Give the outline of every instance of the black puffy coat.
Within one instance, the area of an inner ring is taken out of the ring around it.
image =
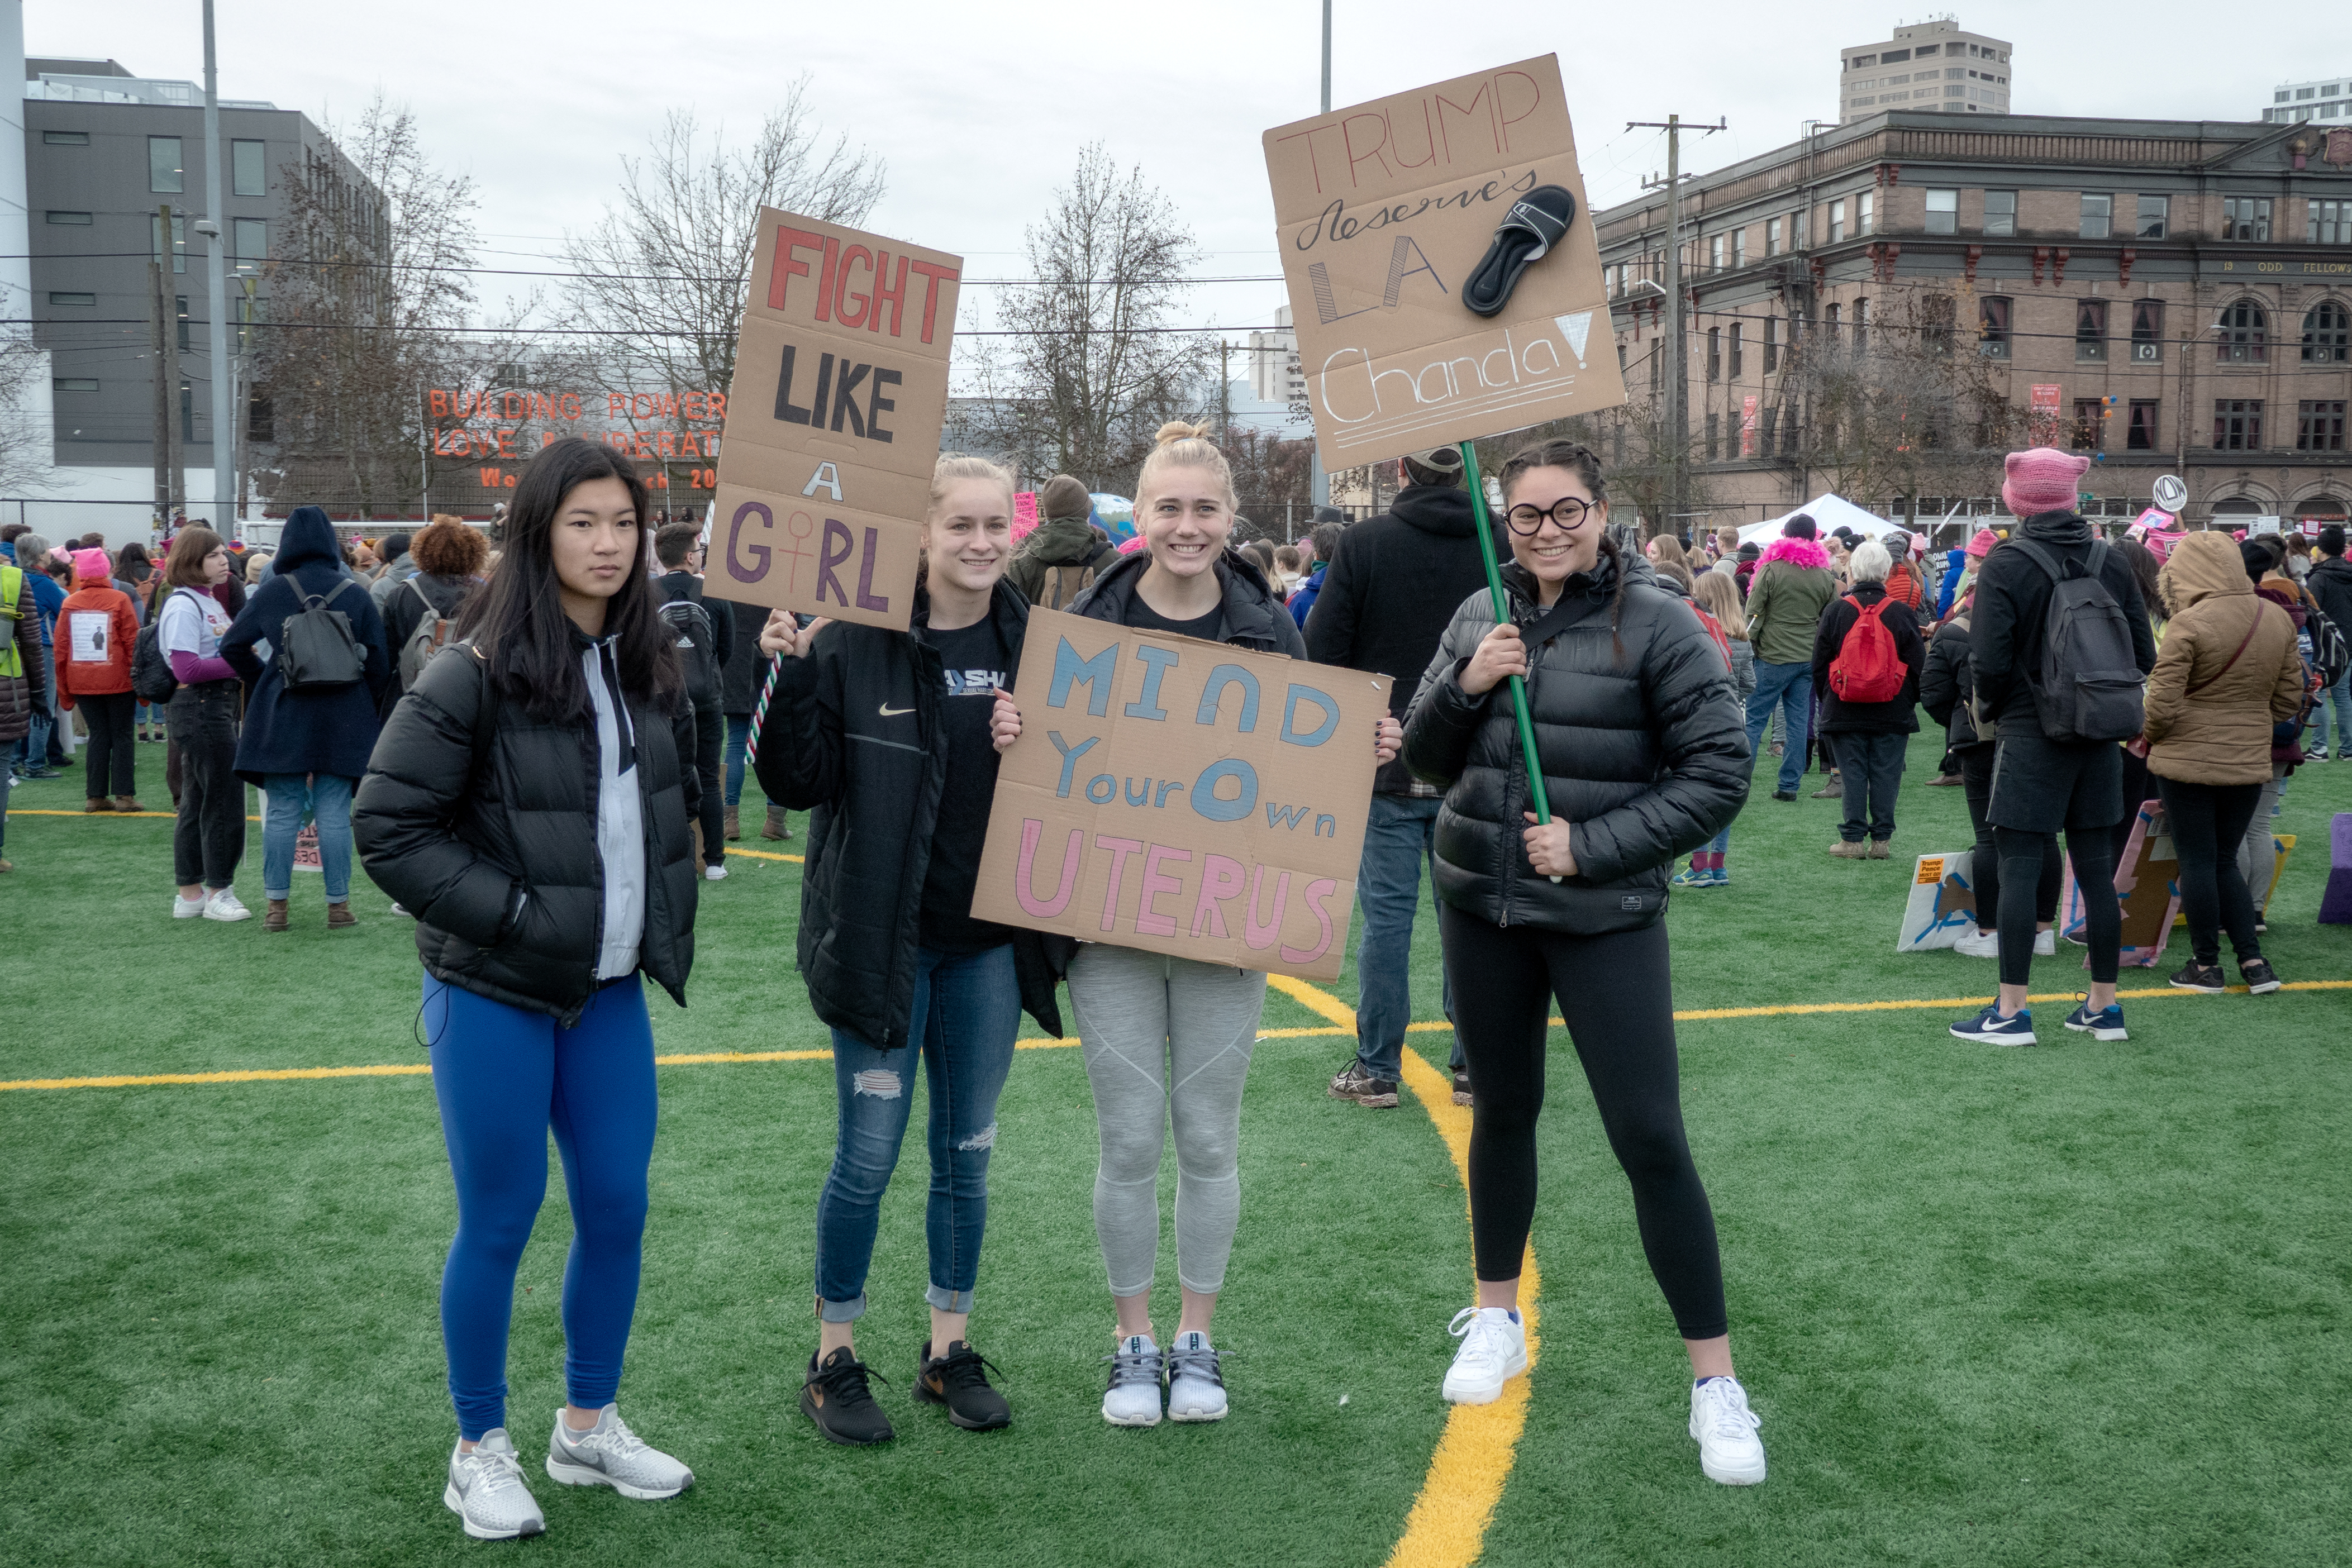
[[[772,660],[759,649],[758,640],[770,614],[769,607],[724,600],[705,593],[702,602],[715,612],[723,608],[729,615],[730,643],[728,655],[721,663],[721,711],[729,716],[748,716],[753,711]]]
[[[1222,642],[1234,646],[1305,660],[1308,656],[1304,634],[1255,563],[1247,557],[1228,549],[1212,563],[1224,590]],[[1124,625],[1129,607],[1151,559],[1148,551],[1139,550],[1120,558],[1067,608],[1069,613]]]
[[[1921,705],[1934,720],[1946,727],[1948,748],[1956,751],[1993,744],[1994,736],[1979,733],[1971,709],[1973,692],[1969,662],[1970,622],[1968,609],[1958,609],[1945,620],[1929,643],[1926,664],[1918,679]]]
[[[467,643],[434,659],[386,722],[355,799],[352,827],[367,874],[418,919],[417,945],[425,970],[450,986],[575,1023],[593,993],[604,911],[603,870],[595,841],[600,757],[593,716],[543,723],[492,690],[483,657]],[[672,713],[631,700],[648,883],[639,967],[684,1007],[701,870],[695,859],[689,824],[698,805],[698,780],[691,765],[693,713],[682,700]],[[529,892],[509,928],[509,911],[518,889]]]
[[[903,1047],[908,1040],[919,939],[920,907],[948,761],[946,745],[934,743],[943,722],[945,679],[942,659],[927,641],[929,597],[919,588],[908,633],[836,621],[821,631],[804,657],[784,658],[757,743],[756,774],[769,800],[810,813],[796,958],[820,1019],[884,1051]],[[1052,1036],[1062,1035],[1053,977],[1039,934],[1017,930],[1013,943],[1022,1006]],[[1000,580],[990,606],[1012,668],[1018,668],[1030,608],[1016,588]]]
[[[1528,697],[1552,815],[1569,823],[1579,873],[1556,884],[1530,866],[1522,839],[1530,796],[1507,683],[1475,698],[1459,685],[1461,667],[1496,622],[1489,593],[1482,589],[1462,601],[1421,685],[1406,725],[1404,754],[1415,775],[1448,789],[1435,829],[1433,854],[1437,897],[1490,922],[1591,936],[1645,927],[1664,915],[1673,859],[1705,843],[1738,814],[1748,791],[1751,763],[1742,710],[1721,652],[1687,601],[1661,589],[1645,561],[1603,557],[1593,573],[1570,578],[1559,603],[1570,607],[1570,624],[1533,650]],[[1514,562],[1501,570],[1514,622],[1524,629],[1540,617],[1534,580]],[[1617,571],[1626,570],[1619,625],[1612,635],[1610,601]]]
[[[1864,609],[1891,597],[1883,584],[1864,581],[1845,595],[1834,598],[1823,612],[1817,626],[1811,661],[1814,689],[1821,705],[1817,728],[1823,734],[1911,734],[1919,730],[1916,710],[1927,650],[1914,611],[1899,600],[1887,604],[1879,615],[1894,643],[1895,655],[1906,668],[1902,685],[1895,697],[1877,703],[1847,702],[1830,685],[1830,670]]]

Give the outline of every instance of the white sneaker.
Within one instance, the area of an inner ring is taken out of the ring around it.
[[[1524,1373],[1528,1366],[1524,1325],[1509,1309],[1473,1307],[1457,1313],[1449,1325],[1449,1333],[1464,1341],[1443,1383],[1443,1397],[1449,1402],[1477,1405],[1498,1400],[1507,1379]]]
[[[1148,1335],[1129,1335],[1118,1340],[1117,1352],[1109,1358],[1113,1366],[1109,1385],[1103,1401],[1102,1413],[1107,1423],[1126,1427],[1154,1427],[1162,1416],[1161,1387],[1165,1363],[1161,1353]]]
[[[1766,1479],[1766,1456],[1756,1432],[1761,1421],[1749,1408],[1745,1390],[1735,1377],[1718,1376],[1694,1385],[1688,1434],[1700,1445],[1702,1471],[1709,1479],[1725,1485],[1753,1485]]]
[[[729,869],[723,864],[713,864],[706,867],[704,873],[705,879],[713,882],[726,879],[729,874]]]
[[[1955,940],[1951,947],[1954,952],[1965,956],[1997,959],[1999,956],[1999,943],[1997,932],[1972,930]]]
[[[470,1453],[454,1453],[449,1462],[444,1499],[445,1506],[460,1516],[466,1533],[478,1540],[500,1540],[542,1533],[545,1521],[523,1478],[517,1455],[506,1428],[499,1427],[486,1433]]]
[[[1222,1379],[1220,1356],[1202,1332],[1192,1331],[1178,1335],[1167,1354],[1168,1377],[1167,1414],[1175,1422],[1211,1422],[1223,1419],[1228,1411],[1227,1395]]]
[[[574,1432],[566,1426],[561,1409],[555,1416],[545,1469],[550,1478],[562,1484],[577,1486],[608,1485],[626,1499],[655,1501],[674,1497],[693,1484],[692,1470],[677,1459],[643,1443],[618,1416],[616,1404],[606,1404],[600,1412],[596,1424],[585,1432]]]
[[[251,917],[251,911],[237,899],[232,888],[222,888],[210,895],[202,911],[202,918],[224,922],[242,921]]]
[[[2056,949],[2056,938],[2054,930],[2037,931],[2032,951],[2034,955],[2042,956],[2054,956]]]
[[[173,918],[177,919],[197,918],[205,915],[210,901],[208,894],[191,900],[181,897],[174,892],[173,906]]]

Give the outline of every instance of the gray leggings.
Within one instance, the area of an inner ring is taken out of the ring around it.
[[[1180,1282],[1188,1290],[1210,1294],[1221,1290],[1240,1211],[1237,1148],[1242,1092],[1264,1006],[1265,975],[1108,945],[1084,946],[1068,969],[1069,994],[1097,1108],[1099,1152],[1093,1210],[1112,1294],[1124,1297],[1147,1291],[1153,1283],[1160,1233],[1158,1180],[1168,1127],[1173,1125],[1178,1171],[1175,1215]]]

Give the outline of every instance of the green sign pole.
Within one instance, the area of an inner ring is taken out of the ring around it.
[[[1509,621],[1507,595],[1501,582],[1481,473],[1472,442],[1459,443],[1474,507],[1476,536],[1498,625]],[[1534,810],[1540,823],[1549,824],[1551,818],[1523,678],[1513,674],[1508,682]]]

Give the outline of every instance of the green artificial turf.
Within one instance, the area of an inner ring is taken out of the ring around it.
[[[2347,1488],[2336,1414],[2346,1403],[2348,991],[2126,1000],[2131,1042],[2092,1045],[2038,1006],[2046,1048],[2009,1051],[1950,1040],[1951,1009],[1692,1021],[1681,1025],[1686,1119],[1721,1233],[1736,1353],[1764,1423],[1772,1479],[1747,1491],[1706,1483],[1684,1430],[1688,1377],[1571,1052],[1557,1040],[1535,1244],[1545,1275],[1544,1350],[1516,1467],[1486,1540],[1487,1563],[2294,1563],[2339,1560]],[[1442,1427],[1446,1318],[1469,1298],[1464,1199],[1438,1135],[1419,1110],[1370,1113],[1323,1095],[1348,1042],[1310,1036],[1261,1041],[1244,1116],[1244,1218],[1218,1324],[1235,1407],[1219,1427],[1110,1430],[1095,1414],[1112,1325],[1091,1228],[1092,1110],[1076,1051],[1022,1051],[1003,1102],[975,1341],[1004,1371],[1016,1426],[974,1437],[906,1398],[924,1322],[920,1135],[888,1197],[862,1337],[901,1439],[872,1452],[826,1446],[793,1408],[807,1353],[813,1211],[832,1147],[832,1072],[822,1061],[666,1066],[643,1292],[622,1403],[641,1433],[696,1466],[697,1490],[667,1504],[538,1484],[551,1534],[520,1550],[635,1563],[1379,1563],[1398,1537]],[[425,1077],[0,1092],[13,1191],[0,1216],[0,1457],[20,1481],[0,1521],[0,1561],[13,1563],[459,1563],[478,1552],[437,1501],[450,1437],[435,1295],[454,1205]],[[0,887],[16,980],[0,1079],[421,1061],[412,928],[362,885],[358,930],[328,935],[315,878],[298,878],[292,934],[168,918],[170,823],[21,815],[79,804],[72,779],[17,789]],[[1676,1006],[1688,1009],[1987,994],[1990,962],[1891,950],[1912,854],[1968,842],[1960,790],[1924,789],[1936,751],[1914,746],[1892,862],[1833,861],[1834,802],[1751,800],[1731,838],[1731,887],[1675,900]],[[798,866],[734,856],[727,883],[705,886],[690,1009],[652,1004],[664,1053],[822,1048],[791,962]],[[2265,940],[2287,980],[2352,978],[2352,929],[2315,925],[2330,811],[2352,809],[2352,768],[2324,765],[2294,779],[2280,828],[2301,834]],[[568,1228],[557,1181],[518,1283],[509,1415],[530,1466],[561,1393],[557,1296]],[[1416,1013],[1438,1017],[1434,930],[1416,931]],[[2037,993],[2079,985],[2078,949],[2036,966]],[[1324,1021],[1274,994],[1268,1029]],[[258,906],[257,825],[239,886]],[[1444,1033],[1410,1038],[1443,1066]]]

